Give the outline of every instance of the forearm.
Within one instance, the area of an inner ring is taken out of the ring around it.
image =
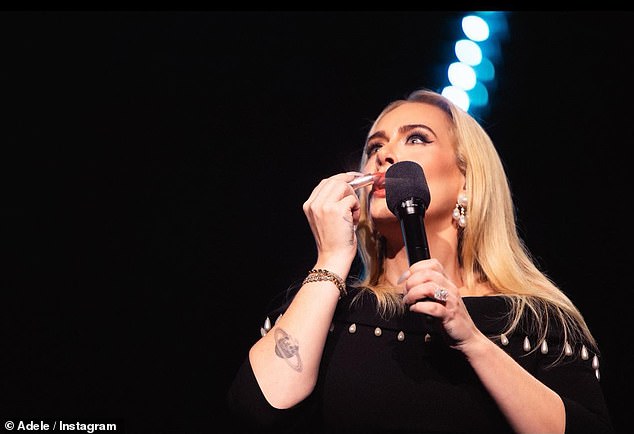
[[[330,281],[319,281],[303,285],[282,317],[267,334],[252,347],[249,353],[250,362],[259,385],[265,397],[272,406],[279,409],[290,408],[305,399],[312,391],[316,383],[320,363],[325,343],[339,297],[339,289]]]
[[[516,432],[534,433],[538,432],[563,433],[566,425],[564,405],[559,395],[539,381],[521,366],[502,349],[483,335],[468,349],[463,349],[474,370],[509,422]]]

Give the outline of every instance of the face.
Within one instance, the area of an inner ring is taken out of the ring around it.
[[[430,191],[431,201],[425,215],[425,223],[442,222],[451,224],[451,214],[455,206],[457,198],[465,183],[465,179],[458,168],[450,130],[450,123],[446,114],[440,109],[430,104],[413,102],[409,102],[401,105],[386,114],[376,122],[369,134],[365,150],[368,160],[365,166],[365,173],[384,172],[392,165],[401,161],[414,161],[422,166]],[[387,207],[385,199],[385,190],[375,186],[370,194],[370,212],[377,227],[381,232],[381,222],[385,220],[394,221],[395,217]]]

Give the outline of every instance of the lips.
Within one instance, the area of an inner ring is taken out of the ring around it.
[[[384,189],[385,187],[385,173],[380,173],[376,174],[376,179],[374,183],[374,185],[375,187]]]
[[[373,183],[371,194],[376,197],[385,197],[385,175],[384,173],[380,173],[377,180]]]

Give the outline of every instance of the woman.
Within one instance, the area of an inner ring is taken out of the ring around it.
[[[598,347],[580,312],[559,288],[535,266],[517,233],[511,194],[501,161],[488,135],[472,117],[435,92],[421,90],[387,106],[370,129],[359,171],[383,174],[397,162],[412,161],[423,167],[431,198],[423,220],[431,258],[409,264],[399,219],[387,207],[383,181],[355,191],[350,184],[356,173],[341,173],[319,182],[303,206],[318,248],[315,266],[283,305],[266,320],[261,338],[252,347],[229,392],[229,405],[249,427],[280,432],[527,432],[531,433],[608,432],[613,431],[599,382]],[[362,265],[359,275],[355,273],[356,258]]]

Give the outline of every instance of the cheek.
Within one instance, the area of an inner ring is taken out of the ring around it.
[[[453,161],[447,161],[440,165],[437,159],[425,167],[425,172],[431,197],[430,207],[440,210],[452,210],[455,206],[458,196],[464,184],[464,178]]]
[[[431,200],[429,208],[442,213],[452,212],[457,200],[457,193],[455,189],[449,188],[449,186],[445,184],[446,185],[429,185],[430,190]]]
[[[370,158],[365,164],[362,171],[364,173],[374,173],[375,169],[375,164]]]
[[[434,178],[428,183],[431,199],[430,208],[433,208],[437,210],[450,211],[454,208],[460,192],[462,188],[462,184],[459,178],[445,179]]]

